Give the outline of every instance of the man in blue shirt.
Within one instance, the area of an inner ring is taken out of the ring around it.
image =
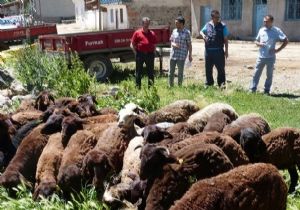
[[[192,45],[191,40],[190,31],[184,27],[185,21],[185,20],[182,16],[178,16],[175,21],[176,28],[173,31],[170,38],[171,45],[170,60],[169,81],[169,85],[171,88],[174,84],[174,75],[176,64],[178,68],[178,85],[181,86],[183,81],[183,74],[185,61],[188,55],[189,62],[193,61],[192,60]]]
[[[214,9],[211,13],[211,20],[204,26],[200,32],[205,42],[205,63],[206,83],[205,81],[206,86],[211,86],[214,84],[213,73],[213,66],[215,65],[218,73],[217,78],[217,82],[219,87],[225,87],[226,78],[225,77],[225,60],[228,56],[228,36],[229,32],[225,24],[220,21],[220,12]],[[223,50],[225,45],[225,51]]]
[[[264,17],[264,26],[260,29],[256,38],[255,44],[259,47],[259,55],[256,62],[255,73],[254,73],[252,81],[250,85],[250,92],[256,92],[260,77],[262,73],[264,67],[266,64],[267,71],[266,73],[267,77],[264,86],[264,93],[268,95],[270,94],[270,89],[272,84],[273,72],[276,56],[275,54],[282,50],[288,43],[288,40],[285,34],[277,27],[273,26],[273,21],[274,19],[272,15],[268,15]],[[280,47],[276,49],[276,41],[283,41]]]

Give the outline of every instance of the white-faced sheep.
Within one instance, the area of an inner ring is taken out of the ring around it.
[[[45,198],[51,195],[56,191],[57,187],[57,181],[56,177],[57,177],[60,164],[64,149],[62,142],[62,137],[60,133],[55,133],[50,136],[48,142],[44,148],[40,157],[37,164],[36,176],[35,191],[34,189],[33,199],[35,200],[39,198],[39,196],[45,197]]]
[[[223,113],[227,115],[232,121],[238,118],[238,114],[236,112],[233,107],[228,104],[222,103],[214,103],[207,106],[190,116],[186,123],[188,123],[195,128],[199,132],[203,131],[204,128],[208,121],[214,114],[222,112]]]
[[[178,199],[183,195],[195,179],[201,179],[214,176],[227,171],[234,167],[226,155],[222,151],[220,148],[212,144],[207,144],[200,143],[193,145],[189,145],[174,153],[174,157],[172,158],[166,149],[149,145],[145,145],[141,153],[141,164],[140,179],[148,179],[147,187],[150,188],[146,201],[146,210],[153,210],[151,209],[162,210],[167,209]],[[173,164],[164,165],[167,163],[173,163]],[[180,160],[176,161],[175,157]]]
[[[273,130],[269,133],[262,136],[262,138],[265,150],[256,157],[255,161],[270,163],[274,165],[279,169],[288,169],[291,179],[289,190],[290,193],[294,191],[297,184],[298,179],[298,175],[297,171],[296,166],[300,167],[300,130],[293,128],[278,128]],[[256,138],[250,136],[255,136],[255,132],[248,129],[242,131],[242,133],[244,140],[241,145],[247,150],[248,149],[251,157],[251,153],[256,154],[255,151],[259,150],[259,144],[257,143],[261,141],[260,135],[256,133]],[[247,148],[251,146],[251,151]]]
[[[130,140],[128,147],[125,151],[123,161],[123,165],[122,169],[120,173],[120,182],[115,185],[108,186],[103,195],[103,200],[108,203],[112,206],[123,204],[124,206],[124,199],[130,202],[135,203],[139,199],[141,195],[139,193],[135,194],[132,190],[133,183],[136,181],[139,181],[140,165],[141,165],[140,154],[144,141],[143,137],[138,136]]]
[[[260,164],[247,165],[238,167],[230,171],[208,179],[201,180],[192,185],[192,186],[180,200],[176,201],[174,205],[169,210],[232,210],[286,210],[287,194],[287,188],[285,182],[276,168],[270,164],[264,164],[260,163]]]
[[[99,139],[97,144],[93,150],[92,150],[85,156],[83,169],[85,174],[87,174],[93,178],[93,183],[97,189],[103,189],[103,182],[109,172],[113,171],[117,173],[121,171],[123,164],[123,159],[124,153],[127,148],[129,141],[137,135],[134,125],[134,121],[136,118],[137,114],[130,110],[122,109],[119,113],[119,121],[108,127],[102,134]]]
[[[223,130],[223,133],[228,135],[230,136],[238,142],[240,142],[240,138],[241,130],[244,128],[251,128],[256,129],[261,136],[265,134],[270,132],[270,127],[267,121],[260,115],[256,113],[251,113],[249,114],[241,115],[234,121],[228,125],[227,124]]]

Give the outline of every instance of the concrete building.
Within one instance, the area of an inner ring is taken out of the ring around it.
[[[199,36],[199,32],[206,22],[210,20],[210,14],[211,10],[216,9],[220,11],[222,19],[227,25],[232,37],[242,39],[254,39],[259,29],[263,23],[263,17],[268,14],[272,14],[274,17],[274,25],[280,27],[287,35],[290,40],[295,41],[300,41],[300,30],[298,30],[300,26],[300,1],[296,0],[191,0],[191,5],[192,33],[194,37]]]
[[[75,18],[75,6],[72,0],[19,0],[8,3],[1,4],[0,13],[6,16],[18,15],[26,13],[26,14],[30,14],[37,20],[48,22],[59,22],[64,19]]]
[[[75,5],[76,23],[77,23],[83,26],[87,29],[94,30],[99,30],[99,25],[102,30],[106,30],[130,28],[134,28],[140,26],[142,17],[146,16],[152,19],[152,25],[170,25],[174,28],[174,19],[181,13],[186,19],[186,25],[190,30],[191,26],[190,16],[191,17],[190,9],[191,7],[190,0],[170,0],[166,1],[156,0],[100,0],[73,0]],[[98,15],[101,8],[101,16]]]

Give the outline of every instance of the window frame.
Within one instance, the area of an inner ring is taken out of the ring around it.
[[[242,20],[243,6],[243,0],[235,0],[235,3],[232,5],[230,5],[230,1],[232,0],[222,0],[222,6],[221,4],[222,12],[222,19],[232,21],[237,21]],[[235,12],[234,17],[232,17],[231,12]],[[237,10],[235,11],[229,11],[231,10]]]
[[[290,0],[286,0],[285,15],[285,20],[288,21],[300,21],[300,0]],[[292,9],[294,9],[292,16],[293,17],[290,17],[289,10],[290,8]],[[291,3],[291,7],[290,7],[290,3]],[[290,1],[294,1],[292,2]],[[298,8],[297,7],[298,4]],[[298,9],[298,11],[296,10]]]

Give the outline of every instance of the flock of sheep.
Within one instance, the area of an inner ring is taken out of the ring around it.
[[[201,109],[196,103],[190,100],[179,100],[149,114],[140,107],[132,103],[127,104],[119,111],[109,108],[97,109],[95,97],[88,95],[83,95],[78,98],[61,98],[56,100],[48,91],[42,91],[35,101],[28,100],[23,102],[15,113],[7,114],[0,114],[0,166],[3,172],[0,178],[0,185],[8,190],[11,196],[16,192],[12,189],[22,182],[33,189],[33,199],[37,200],[41,197],[48,197],[55,193],[61,193],[62,198],[69,199],[72,193],[76,194],[86,185],[93,185],[102,201],[106,202],[112,209],[185,210],[233,210],[282,210],[286,209],[287,193],[295,191],[298,179],[297,169],[300,165],[300,130],[295,128],[279,128],[271,130],[266,120],[258,114],[254,113],[239,116],[231,105],[220,103],[213,103]],[[288,169],[291,179],[289,190],[277,169]]]

